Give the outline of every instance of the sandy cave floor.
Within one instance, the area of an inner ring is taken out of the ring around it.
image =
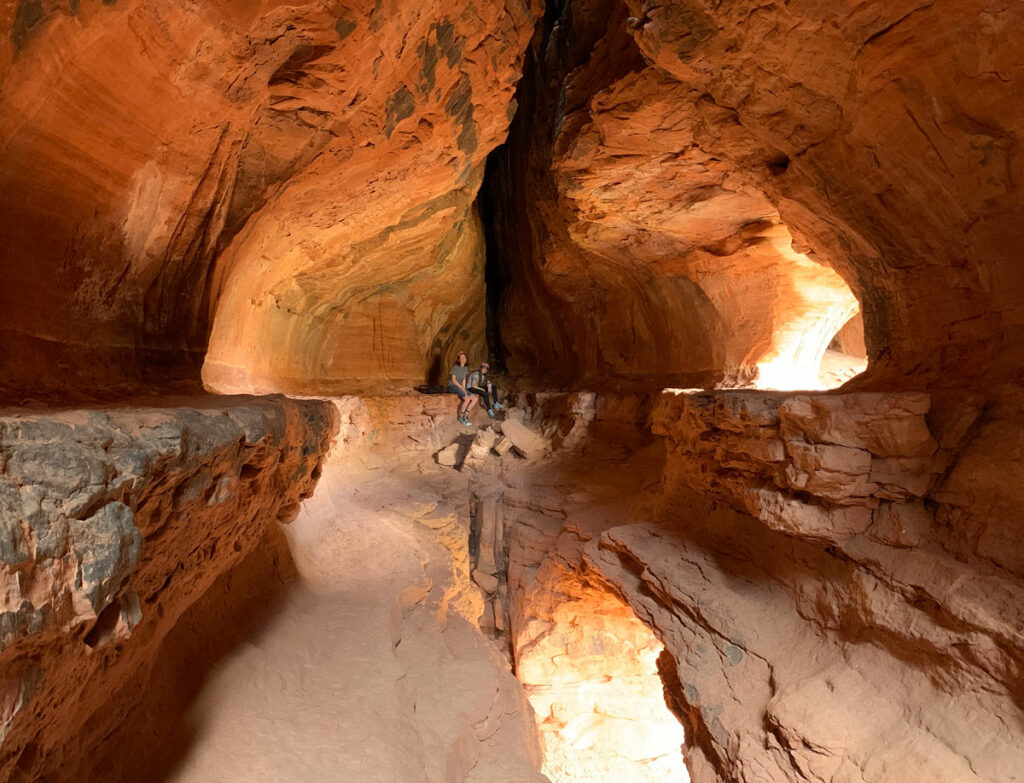
[[[200,692],[189,717],[198,728],[195,740],[171,779],[180,783],[229,783],[254,780],[425,783],[434,781],[527,782],[547,780],[536,771],[540,759],[531,716],[524,704],[522,690],[499,650],[471,622],[483,609],[479,592],[470,580],[467,545],[469,517],[465,477],[426,458],[400,464],[353,460],[351,456],[327,462],[317,492],[286,531],[301,580],[271,621],[221,663]]]

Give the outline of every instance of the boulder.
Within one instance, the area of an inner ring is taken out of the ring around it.
[[[511,442],[513,448],[523,456],[530,459],[542,456],[549,450],[549,444],[540,434],[530,429],[519,420],[511,418],[504,421],[502,431],[504,438]]]
[[[439,464],[446,467],[458,467],[458,453],[461,446],[457,443],[453,443],[442,449],[435,454],[436,459]]]
[[[473,569],[472,576],[475,583],[482,588],[486,594],[493,594],[497,591],[499,582],[496,576],[477,569]]]

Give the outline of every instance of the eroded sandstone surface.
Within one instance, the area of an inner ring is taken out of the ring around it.
[[[81,779],[124,780],[158,779],[192,783],[262,780],[372,781],[544,783],[531,712],[505,655],[477,626],[485,595],[470,577],[471,498],[468,475],[436,464],[431,453],[458,435],[447,398],[335,399],[339,429],[314,495],[278,534],[283,539],[279,563],[257,553],[210,592],[220,611],[206,598],[175,627],[140,703],[83,768]],[[218,636],[229,635],[233,644],[205,653],[194,648],[211,630],[211,620],[222,624]],[[259,600],[230,599],[232,590],[251,591]],[[205,666],[200,677],[187,671],[189,657]],[[193,689],[184,700],[174,693],[183,687]]]
[[[759,364],[783,357],[817,357],[856,306],[848,287],[864,309],[868,347],[878,373],[893,381],[912,371],[923,382],[960,379],[963,360],[1005,380],[1019,372],[1020,314],[1013,233],[1021,218],[1019,137],[1024,121],[1014,96],[1021,90],[1021,63],[1012,39],[1023,18],[1019,6],[984,2],[818,3],[587,0],[554,5],[529,53],[510,143],[494,159],[485,188],[496,254],[508,280],[501,332],[513,368],[538,376],[542,389],[561,382],[572,388],[736,385],[750,382]],[[790,384],[768,383],[774,388],[810,388],[790,363]]]
[[[69,779],[87,735],[95,743],[115,729],[143,690],[127,691],[111,703],[111,696],[152,665],[165,638],[180,616],[209,590],[218,576],[238,565],[266,536],[269,526],[295,518],[301,501],[312,494],[335,424],[335,410],[324,402],[222,397],[182,400],[160,406],[44,412],[4,411],[0,417],[0,596],[0,669],[3,673],[0,700],[0,776],[9,780]]]
[[[539,780],[538,736],[551,780],[658,780],[688,772],[697,783],[880,783],[926,781],[1019,783],[1024,765],[1024,552],[1019,533],[1024,466],[1022,269],[1019,259],[1024,4],[989,0],[735,0],[505,0],[454,5],[403,0],[0,1],[0,396],[27,407],[0,410],[0,776],[14,780],[118,780],[343,774],[408,780]],[[402,394],[402,387],[437,380],[459,349],[505,361],[519,393],[513,410],[464,430],[453,421],[454,398],[348,397],[329,403],[278,398],[128,399],[139,390]],[[846,382],[869,362],[866,373],[837,393],[722,391],[722,387],[818,389]],[[117,400],[117,406],[41,409],[57,399]],[[330,480],[312,497],[333,432]]]
[[[320,2],[63,2],[11,0],[0,5],[0,176],[0,265],[6,282],[0,293],[3,384],[8,391],[102,393],[139,384],[197,383],[205,361],[207,384],[222,391],[352,391],[421,383],[435,363],[447,365],[456,349],[482,350],[484,333],[482,228],[472,207],[487,153],[505,138],[523,51],[532,32],[537,6],[520,0],[449,7],[442,3]]]
[[[1022,767],[1020,681],[1023,655],[1019,545],[1008,538],[1014,512],[996,502],[980,515],[967,474],[981,478],[978,450],[986,436],[977,399],[922,393],[792,395],[740,392],[664,393],[656,398],[537,395],[524,401],[523,421],[551,442],[574,431],[566,446],[543,463],[500,461],[499,512],[502,521],[490,539],[481,525],[481,543],[501,552],[498,596],[509,615],[508,635],[535,708],[546,747],[586,768],[596,747],[604,773],[629,756],[616,742],[630,733],[614,722],[625,715],[591,700],[600,687],[558,692],[563,672],[575,670],[621,686],[640,673],[646,642],[628,630],[631,616],[653,629],[664,649],[657,661],[666,700],[687,728],[683,755],[693,781],[1016,781]],[[664,748],[611,777],[657,775]],[[1019,464],[1019,446],[1003,453],[1008,463]],[[648,740],[658,733],[652,712]]]

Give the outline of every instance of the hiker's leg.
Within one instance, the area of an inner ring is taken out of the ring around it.
[[[466,391],[457,385],[450,381],[447,386],[447,390],[449,393],[456,394],[459,398],[459,403],[457,407],[457,415],[461,416],[464,412],[467,397],[469,396]]]
[[[485,408],[489,410],[491,407],[491,403],[487,392],[485,389],[477,387],[470,387],[469,391],[480,398],[483,402]]]

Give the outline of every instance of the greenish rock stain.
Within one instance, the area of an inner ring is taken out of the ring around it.
[[[461,61],[464,39],[455,37],[455,26],[450,20],[445,19],[432,24],[426,38],[418,44],[417,51],[422,61],[420,76],[419,87],[422,94],[427,96],[433,90],[436,84],[436,67],[443,56],[450,70]]]
[[[463,75],[458,84],[446,103],[445,108],[447,114],[461,124],[461,130],[457,140],[458,147],[468,158],[477,150],[478,142],[475,130],[474,109],[472,98],[472,90],[469,78]]]
[[[404,84],[392,93],[387,102],[386,109],[386,120],[384,130],[385,136],[390,139],[398,123],[412,115],[415,109],[415,101],[412,95]]]
[[[725,647],[725,653],[730,665],[733,666],[738,664],[743,659],[744,655],[743,651],[738,647],[732,644],[727,644]]]
[[[340,42],[342,41],[350,35],[357,28],[357,23],[346,19],[339,19],[334,26]]]

